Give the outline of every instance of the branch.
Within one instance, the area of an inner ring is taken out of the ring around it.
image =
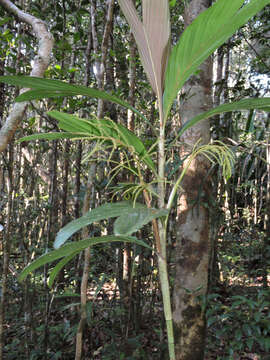
[[[13,14],[21,21],[30,25],[31,25],[34,34],[39,42],[38,48],[38,52],[34,59],[33,67],[30,75],[33,76],[42,77],[49,64],[50,60],[50,56],[52,49],[54,41],[52,34],[48,30],[46,24],[41,20],[29,14],[22,11],[9,0],[0,0],[0,4],[9,12]],[[27,107],[27,101],[22,103],[15,103],[5,123],[0,130],[0,153],[4,151],[11,140],[13,138],[14,134],[23,118],[25,112]],[[26,89],[23,89],[19,92],[21,93],[26,91]]]

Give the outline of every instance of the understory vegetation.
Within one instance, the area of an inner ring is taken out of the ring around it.
[[[132,295],[130,299],[121,298],[116,276],[119,272],[115,255],[110,246],[106,248],[98,246],[92,249],[91,259],[90,283],[88,291],[87,316],[87,326],[85,343],[86,359],[111,359],[164,359],[167,347],[164,338],[165,325],[163,319],[161,296],[158,285],[157,269],[150,251],[148,258],[139,262],[140,249],[135,249],[132,261]],[[265,268],[269,270],[269,264],[264,264],[263,239],[256,230],[246,227],[244,231],[224,232],[219,239],[219,261],[222,278],[218,285],[212,287],[207,299],[198,298],[206,307],[208,330],[206,359],[268,359],[270,344],[269,336],[270,330],[270,289],[263,287],[263,273]],[[73,359],[78,320],[77,308],[80,302],[77,285],[81,278],[75,261],[63,275],[63,280],[52,290],[45,288],[42,279],[43,272],[36,273],[34,278],[22,285],[17,282],[15,268],[8,278],[8,295],[10,300],[6,320],[7,326],[5,330],[8,339],[4,352],[6,359],[44,359],[44,346],[48,348],[48,359]],[[18,254],[14,253],[12,259],[14,264]],[[173,273],[173,261],[169,264]]]

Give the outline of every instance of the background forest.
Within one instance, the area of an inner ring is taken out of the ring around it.
[[[25,103],[14,103],[20,88],[0,83],[0,267],[1,274],[0,333],[0,359],[77,359],[105,360],[168,359],[167,332],[163,312],[158,270],[158,261],[154,248],[155,221],[136,231],[136,237],[148,244],[149,249],[134,243],[107,243],[95,245],[79,253],[60,270],[52,285],[48,281],[52,266],[47,264],[36,270],[21,283],[18,278],[23,269],[31,262],[52,249],[57,234],[66,224],[105,203],[127,200],[137,200],[155,207],[158,184],[152,181],[150,172],[143,168],[145,187],[136,183],[136,171],[130,173],[128,153],[123,153],[116,145],[112,152],[105,143],[71,139],[60,139],[17,142],[20,138],[38,133],[59,132],[58,122],[47,111],[58,110],[84,118],[109,119],[126,127],[140,138],[145,146],[155,150],[155,139],[158,127],[158,108],[156,98],[143,69],[134,38],[116,0],[63,0],[59,1],[27,0],[12,1],[0,0],[0,75],[29,75],[61,80],[106,91],[123,99],[142,113],[147,121],[116,103],[84,96],[58,97]],[[270,359],[270,142],[270,115],[264,108],[215,114],[207,123],[210,143],[223,145],[230,155],[230,176],[224,176],[224,163],[210,161],[206,170],[194,177],[185,170],[186,177],[194,184],[189,205],[195,215],[205,209],[209,217],[208,232],[209,242],[207,291],[202,294],[200,282],[187,289],[184,282],[186,258],[180,247],[184,248],[181,194],[189,191],[185,179],[178,189],[167,225],[167,244],[169,281],[172,290],[173,320],[177,324],[178,288],[182,287],[200,316],[205,317],[207,327],[203,352],[194,359]],[[270,97],[269,1],[267,6],[242,27],[211,56],[182,89],[172,107],[171,115],[167,122],[165,143],[168,154],[165,169],[168,184],[175,183],[197,145],[193,143],[191,152],[182,152],[183,143],[191,141],[187,135],[179,139],[177,135],[187,116],[199,101],[192,89],[207,95],[204,101],[216,106],[248,98]],[[170,4],[172,45],[176,43],[193,16],[210,6],[211,0],[183,1],[171,0]],[[105,235],[112,233],[114,218],[94,222],[72,236],[73,242],[90,237]],[[9,138],[4,137],[6,123],[16,112],[18,118]],[[141,1],[134,2],[138,13],[142,11]],[[177,360],[193,359],[176,355]],[[197,232],[195,224],[189,231]],[[203,103],[204,111],[210,109]]]

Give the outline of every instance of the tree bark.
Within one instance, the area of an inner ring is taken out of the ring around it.
[[[29,14],[22,11],[9,0],[0,0],[0,4],[9,12],[17,16],[19,20],[28,24],[31,26],[35,35],[39,41],[38,53],[35,57],[33,67],[31,72],[31,76],[42,77],[49,64],[52,49],[53,45],[53,37],[47,29],[46,24],[41,20]],[[8,144],[13,137],[16,130],[18,126],[22,120],[27,106],[27,102],[23,102],[21,103],[15,103],[6,121],[2,126],[0,130],[0,152],[3,152],[6,148]],[[25,89],[20,91],[22,92],[26,90]]]
[[[173,294],[173,318],[175,334],[176,360],[202,360],[204,356],[206,323],[205,314],[198,297],[206,295],[208,287],[208,274],[210,247],[209,236],[209,216],[207,208],[208,196],[209,187],[207,177],[209,163],[204,157],[198,156],[191,164],[184,178],[178,202],[178,217],[176,245],[176,270]],[[210,57],[200,68],[199,75],[190,79],[184,89],[187,96],[181,109],[181,118],[182,124],[197,114],[210,109],[212,102],[211,92],[212,86],[212,61]],[[204,121],[186,131],[182,138],[184,145],[180,154],[182,158],[188,154],[199,140],[204,144],[208,143],[210,138],[209,121]],[[186,9],[184,14],[185,26],[189,25],[201,12],[210,6],[210,0],[192,0]]]

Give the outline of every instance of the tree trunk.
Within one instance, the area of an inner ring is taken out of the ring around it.
[[[38,53],[35,57],[33,61],[33,65],[32,70],[30,75],[33,76],[42,77],[49,64],[51,52],[53,45],[53,38],[50,32],[48,32],[47,27],[45,23],[39,19],[29,14],[22,11],[9,0],[0,0],[0,4],[9,12],[17,16],[19,20],[23,22],[32,26],[33,31],[39,42]],[[27,102],[22,102],[20,103],[15,103],[6,120],[4,124],[1,124],[0,137],[0,152],[3,152],[13,137],[14,134],[23,118],[27,106]],[[26,90],[21,90],[21,93],[25,91]]]
[[[205,157],[198,156],[191,164],[181,185],[181,192],[178,202],[178,217],[176,245],[176,272],[173,295],[173,317],[175,334],[176,354],[176,360],[200,360],[204,358],[205,338],[206,325],[205,314],[198,297],[206,294],[208,286],[208,272],[210,251],[209,232],[209,216],[207,208],[209,188],[207,174],[209,165]],[[200,68],[199,75],[190,79],[184,89],[187,95],[181,109],[181,119],[182,123],[211,107],[212,99],[211,95],[212,83],[212,59],[208,59]],[[180,154],[182,158],[188,154],[199,140],[204,144],[209,142],[210,134],[208,121],[204,121],[186,131],[182,138],[184,145]],[[189,25],[201,12],[210,6],[210,0],[193,0],[185,10],[185,26]]]

